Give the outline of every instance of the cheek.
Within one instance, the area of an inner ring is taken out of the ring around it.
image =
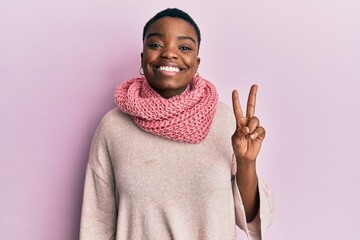
[[[151,68],[151,59],[147,57],[145,58],[144,56],[143,63],[143,67],[146,68]]]
[[[152,56],[155,54],[151,54],[151,52],[144,50],[143,53],[143,61],[144,63],[148,63],[152,60],[151,59],[155,58]]]
[[[198,63],[197,58],[198,60],[197,56],[191,56],[188,61],[191,66],[196,67],[198,66]]]

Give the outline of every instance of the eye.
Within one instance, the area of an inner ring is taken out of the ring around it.
[[[148,44],[148,47],[155,49],[163,47],[159,44],[157,43],[150,43],[152,44]]]
[[[189,47],[185,46],[181,46],[178,48],[182,51],[190,51],[193,50]]]

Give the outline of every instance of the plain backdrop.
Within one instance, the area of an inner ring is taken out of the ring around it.
[[[202,33],[200,74],[216,85],[222,101],[231,104],[231,91],[235,88],[239,90],[242,104],[246,103],[247,94],[252,82],[259,85],[256,114],[267,131],[267,136],[258,160],[258,173],[271,186],[274,197],[274,222],[266,232],[266,239],[284,240],[323,239],[359,239],[360,192],[359,134],[360,110],[360,0],[328,0],[218,1],[58,0],[0,0],[0,235],[3,240],[74,240],[78,238],[84,175],[91,139],[103,114],[115,106],[113,94],[117,85],[128,78],[138,75],[142,45],[142,29],[146,21],[159,11],[169,7],[178,7],[188,12],[198,24]],[[245,239],[244,234],[238,230],[238,239]]]

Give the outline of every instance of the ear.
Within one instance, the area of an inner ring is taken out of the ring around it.
[[[143,52],[141,52],[141,66],[143,66]]]
[[[196,63],[196,72],[198,70],[201,60],[198,56],[197,58]]]

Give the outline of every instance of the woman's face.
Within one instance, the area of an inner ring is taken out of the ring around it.
[[[142,57],[142,64],[145,76],[148,82],[162,97],[167,98],[180,94],[185,90],[187,85],[192,79],[197,70],[200,63],[200,59],[197,55],[198,51],[198,45],[196,32],[192,25],[180,18],[167,17],[163,17],[151,24],[145,34]]]

